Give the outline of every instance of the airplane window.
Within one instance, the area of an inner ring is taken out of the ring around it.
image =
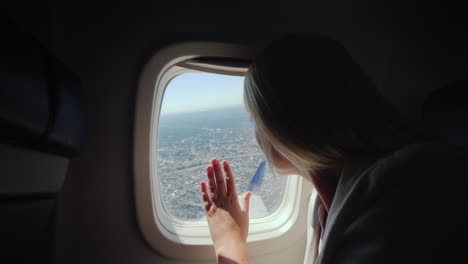
[[[161,107],[157,133],[157,156],[155,154],[161,199],[165,211],[172,217],[185,221],[199,222],[206,221],[199,191],[199,182],[206,179],[205,169],[212,158],[229,161],[233,170],[239,195],[248,190],[253,192],[250,208],[250,219],[257,219],[269,216],[279,207],[284,195],[287,177],[276,176],[268,165],[255,139],[253,125],[243,105],[243,77],[201,72],[187,72],[176,76],[167,85],[164,94]]]
[[[253,52],[251,47],[234,44],[210,42],[188,42],[174,44],[158,51],[146,64],[139,80],[135,108],[135,121],[133,162],[136,212],[138,225],[146,241],[159,253],[174,259],[190,259],[201,261],[213,260],[212,243],[199,191],[200,181],[206,180],[205,169],[213,158],[229,161],[235,177],[238,195],[242,195],[246,191],[251,191],[249,235],[247,241],[254,249],[251,254],[258,256],[288,249],[291,245],[280,241],[305,241],[309,199],[315,192],[300,175],[277,176],[270,167],[255,140],[253,124],[243,104],[243,88],[244,76]]]

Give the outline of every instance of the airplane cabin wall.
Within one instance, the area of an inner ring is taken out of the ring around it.
[[[182,263],[163,258],[146,244],[137,225],[134,200],[132,166],[132,146],[135,93],[140,72],[146,61],[164,45],[186,40],[212,40],[262,45],[284,33],[326,33],[340,40],[371,75],[382,91],[410,119],[418,124],[419,108],[428,92],[449,82],[467,76],[467,41],[461,38],[463,24],[453,9],[448,17],[440,8],[407,3],[366,1],[359,3],[355,1],[297,4],[291,1],[283,1],[279,4],[264,0],[252,2],[228,1],[171,1],[149,0],[129,1],[124,4],[117,1],[70,1],[50,0],[42,4],[33,4],[42,12],[25,11],[25,1],[11,1],[9,13],[21,24],[44,43],[82,78],[87,100],[87,114],[86,141],[80,157],[73,159],[60,200],[57,237],[57,263]],[[252,263],[300,263],[305,248],[301,241],[295,241],[288,256],[283,252],[254,259]]]

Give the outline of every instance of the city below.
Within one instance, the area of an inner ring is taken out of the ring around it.
[[[265,159],[255,140],[254,128],[245,111],[239,107],[192,113],[174,114],[161,117],[158,127],[157,156],[159,183],[164,209],[171,215],[182,220],[193,221],[202,220],[204,216],[199,187],[201,181],[206,181],[205,167],[209,165],[212,158],[229,161],[235,178],[238,194],[242,194],[246,189],[259,164]],[[274,175],[267,167],[262,186],[256,195],[260,197],[270,215],[276,209],[281,201],[284,192],[285,178]]]

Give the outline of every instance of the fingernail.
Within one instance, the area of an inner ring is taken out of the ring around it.
[[[219,162],[218,161],[217,159],[213,159],[212,163],[215,165]]]

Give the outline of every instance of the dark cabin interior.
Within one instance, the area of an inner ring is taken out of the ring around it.
[[[447,132],[433,132],[452,112],[439,116],[439,123],[428,123],[423,117],[423,110],[451,104],[452,100],[425,103],[432,92],[441,87],[449,87],[456,82],[459,88],[467,86],[461,81],[468,77],[468,42],[465,25],[466,15],[463,9],[448,3],[393,1],[333,1],[274,2],[270,1],[182,1],[140,0],[127,2],[109,1],[6,0],[2,4],[2,48],[0,102],[1,167],[0,232],[0,259],[5,263],[189,263],[165,258],[149,246],[141,234],[137,224],[133,188],[133,141],[135,98],[141,71],[147,60],[163,47],[183,41],[204,40],[243,44],[261,47],[271,40],[288,33],[323,33],[340,40],[370,75],[384,95],[388,97],[401,113],[428,134],[435,133],[442,139]],[[458,88],[459,107],[454,110],[461,113],[453,127],[463,126],[464,132],[457,132],[455,144],[466,144],[466,92]],[[13,148],[18,148],[30,154],[18,153]]]

